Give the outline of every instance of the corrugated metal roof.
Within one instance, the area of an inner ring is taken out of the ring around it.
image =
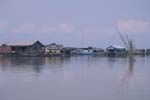
[[[124,47],[115,45],[110,45],[112,46],[107,47],[107,49],[114,49],[112,48],[121,49],[126,49]]]
[[[113,47],[121,49],[124,49],[124,47],[116,45],[113,45]]]

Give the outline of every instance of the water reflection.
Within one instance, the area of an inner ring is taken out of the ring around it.
[[[4,57],[0,58],[0,64],[4,66],[8,65],[7,66],[9,65],[14,66],[27,65],[40,66],[44,64],[44,59],[46,58],[41,58],[35,57],[37,58],[33,57]]]
[[[110,58],[107,58],[107,63],[108,63],[110,68],[114,68],[119,66],[117,65],[120,64],[122,65],[118,67],[124,66],[128,65],[127,64],[128,59],[125,57],[120,57],[122,58],[118,57],[119,58],[116,57],[112,58],[114,57]]]
[[[129,66],[128,71],[129,75],[132,75],[133,73],[135,61],[135,58],[130,58],[129,60],[129,64],[128,68]]]
[[[53,69],[63,67],[64,59],[67,60],[70,58],[54,57],[46,57],[48,58],[42,57],[1,57],[0,60],[0,68],[5,71],[6,70],[19,70],[20,72],[20,70],[24,71],[22,70],[27,71],[27,70],[30,71],[34,71],[38,73],[39,73],[46,67],[50,67],[48,68]]]
[[[130,58],[128,58],[128,66],[125,76],[124,74],[123,80],[122,80],[124,84],[127,84],[132,76],[133,75],[135,62],[136,61],[134,57]]]

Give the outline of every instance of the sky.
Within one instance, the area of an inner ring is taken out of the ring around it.
[[[149,42],[150,34],[150,0],[0,0],[0,44],[4,43],[23,42],[35,41],[38,40],[45,44],[55,43],[62,44],[65,46],[78,47],[85,47],[89,46],[105,48],[111,45],[119,45],[124,46],[116,30],[116,26],[117,26],[122,35],[126,37],[127,36],[133,40],[137,48],[150,48]]]

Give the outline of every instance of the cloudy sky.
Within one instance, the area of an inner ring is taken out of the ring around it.
[[[66,46],[75,46],[80,47],[91,46],[102,47],[104,48],[112,44],[115,45],[123,45],[119,37],[115,27],[118,26],[121,33],[125,36],[127,35],[135,41],[136,47],[141,48],[150,48],[150,0],[0,0],[0,43],[7,42],[21,42],[34,41],[39,40],[44,43],[50,43],[54,42],[62,44]]]

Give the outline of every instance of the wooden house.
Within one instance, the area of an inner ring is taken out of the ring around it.
[[[5,44],[2,44],[0,47],[0,54],[10,54],[11,52],[11,47]]]
[[[44,52],[43,49],[44,46],[41,42],[37,41],[36,42],[29,44],[9,44],[7,45],[3,44],[0,48],[0,53],[3,54],[1,53],[6,53],[9,54],[7,53],[13,54],[20,55],[24,56],[23,55],[33,56],[31,55],[40,55]]]

